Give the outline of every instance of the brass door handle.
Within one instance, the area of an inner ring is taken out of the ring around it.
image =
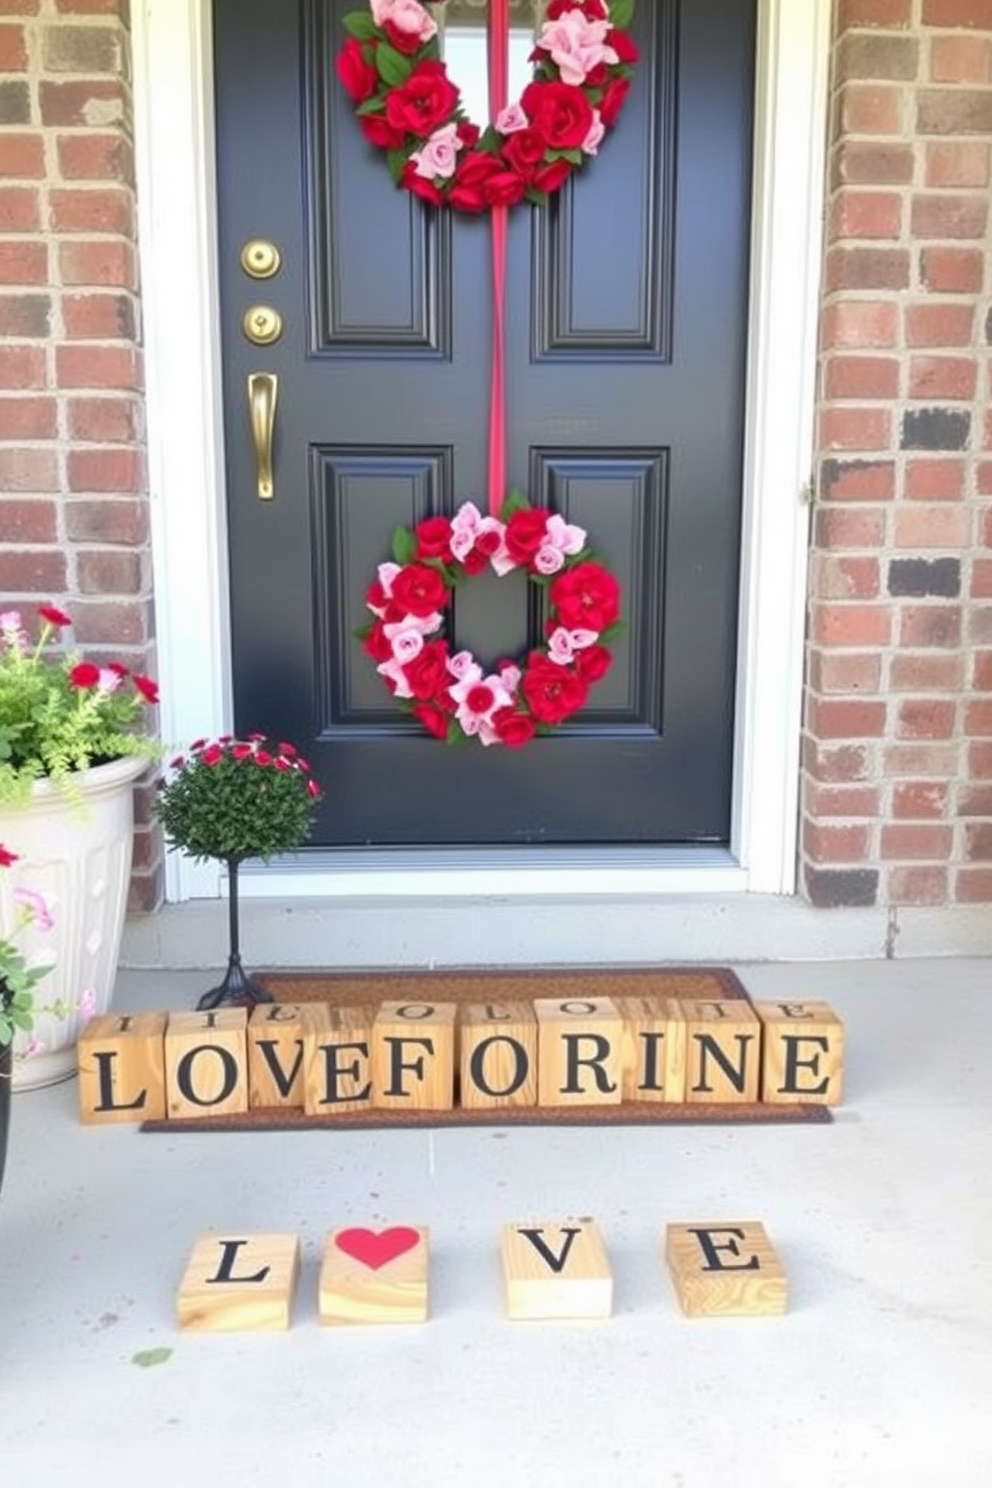
[[[273,455],[273,443],[278,387],[278,376],[267,373],[253,373],[248,376],[247,383],[251,429],[256,461],[257,479],[257,497],[261,500],[271,500],[274,496]]]

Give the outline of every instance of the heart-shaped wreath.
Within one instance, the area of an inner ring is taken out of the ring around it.
[[[624,629],[620,616],[620,589],[617,580],[586,546],[586,532],[545,508],[532,506],[520,492],[512,492],[498,517],[484,516],[472,502],[463,503],[453,518],[435,516],[393,533],[393,561],[381,564],[365,598],[373,618],[358,634],[401,708],[413,713],[433,736],[453,745],[475,738],[483,745],[525,746],[538,733],[549,733],[585,706],[590,686],[606,674],[613,660],[608,646]],[[532,582],[547,589],[546,645],[533,649],[521,664],[504,659],[488,674],[468,649],[452,654],[442,633],[454,586],[482,572],[489,565],[500,578],[521,567]]]
[[[469,120],[439,52],[437,22],[418,0],[371,0],[370,11],[351,12],[343,18],[349,36],[337,59],[338,77],[354,102],[362,130],[371,143],[384,150],[393,181],[432,203],[475,213],[520,202],[542,203],[597,151],[606,131],[616,123],[630,86],[630,76],[639,52],[628,32],[635,0],[551,0],[533,54],[533,81],[485,130]]]

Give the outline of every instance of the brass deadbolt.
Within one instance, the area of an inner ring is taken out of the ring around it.
[[[268,279],[277,273],[281,264],[281,255],[276,245],[268,240],[254,239],[245,243],[240,256],[241,265],[245,273],[255,279]]]
[[[273,307],[266,305],[252,305],[244,314],[242,324],[244,334],[249,341],[256,345],[269,345],[277,341],[282,333],[283,323],[281,314]]]

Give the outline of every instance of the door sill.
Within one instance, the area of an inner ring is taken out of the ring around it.
[[[544,899],[587,894],[598,898],[745,892],[748,874],[726,848],[713,846],[665,848],[539,848],[420,850],[345,849],[279,859],[269,866],[257,863],[243,865],[238,879],[242,898],[330,897],[335,898],[425,897],[440,898],[520,897],[526,899]]]

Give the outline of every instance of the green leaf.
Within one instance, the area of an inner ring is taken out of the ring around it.
[[[608,17],[613,26],[621,30],[628,30],[632,23],[635,9],[635,0],[608,0]]]
[[[376,50],[376,67],[381,78],[391,87],[399,87],[408,80],[413,71],[413,64],[410,58],[405,56],[388,43],[382,42]]]
[[[469,743],[469,737],[464,731],[456,719],[450,719],[445,742],[449,745],[458,747]]]
[[[415,556],[417,547],[417,538],[411,529],[397,526],[392,535],[391,549],[394,561],[402,565],[412,562]]]
[[[529,187],[525,192],[524,199],[534,206],[543,206],[547,204],[548,198],[548,194]]]
[[[355,110],[357,116],[365,116],[384,111],[385,107],[385,99],[380,95],[376,95],[362,102]]]
[[[492,124],[485,128],[480,136],[477,147],[480,151],[490,153],[498,153],[501,147],[502,139]]]
[[[406,167],[408,157],[406,151],[402,149],[391,149],[386,152],[387,166],[395,185],[399,185]]]
[[[625,621],[618,621],[608,627],[600,634],[599,643],[605,645],[610,645],[629,629]]]
[[[153,1367],[167,1362],[172,1356],[173,1349],[165,1347],[140,1351],[132,1355],[131,1362],[141,1368]]]
[[[507,522],[514,512],[529,509],[531,504],[526,495],[516,488],[512,488],[505,499],[500,511],[500,520]]]
[[[366,623],[355,628],[352,633],[355,639],[362,641],[366,640],[370,633],[374,624],[374,620],[371,620]]]
[[[584,158],[583,152],[577,148],[571,148],[558,151],[558,158],[563,159],[575,165],[582,165]]]
[[[377,35],[377,28],[370,12],[366,11],[357,11],[346,14],[343,19],[344,29],[351,35],[362,41],[370,39]]]

